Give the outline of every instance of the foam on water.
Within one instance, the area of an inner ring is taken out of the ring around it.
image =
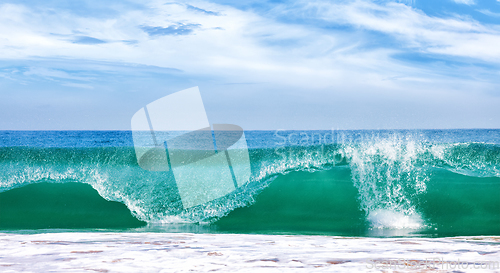
[[[498,272],[500,255],[500,237],[415,238],[367,238],[324,236],[296,236],[229,234],[150,233],[70,233],[12,234],[0,233],[0,265],[7,272],[79,272],[87,271],[106,272],[207,272],[212,271],[235,272],[407,272]]]
[[[419,214],[413,214],[409,215],[404,213],[391,210],[383,209],[378,210],[370,211],[367,217],[373,228],[382,229],[386,228],[393,229],[419,229],[424,226],[424,222]]]

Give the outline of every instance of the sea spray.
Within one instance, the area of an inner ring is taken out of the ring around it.
[[[426,183],[429,179],[429,172],[424,163],[419,161],[426,150],[426,146],[408,136],[395,134],[388,138],[381,138],[374,135],[365,140],[345,144],[345,148],[352,174],[352,180],[359,193],[360,206],[365,211],[367,218],[375,228],[420,228],[423,221],[418,209],[419,197],[426,189]]]

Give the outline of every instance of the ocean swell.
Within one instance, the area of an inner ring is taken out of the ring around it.
[[[474,177],[500,177],[500,145],[494,144],[468,142],[452,143],[435,143],[420,139],[416,134],[395,132],[388,135],[366,134],[361,138],[353,139],[343,137],[337,142],[312,145],[279,145],[249,149],[252,173],[249,183],[224,197],[193,208],[183,209],[173,174],[166,172],[152,172],[141,169],[137,164],[133,147],[0,147],[0,192],[32,183],[47,182],[58,183],[77,182],[90,184],[104,199],[123,202],[138,219],[152,223],[210,223],[226,215],[235,209],[253,204],[257,195],[268,187],[277,176],[285,176],[292,172],[313,172],[329,170],[333,168],[349,168],[352,182],[358,192],[359,209],[363,210],[372,228],[418,229],[430,226],[420,208],[421,200],[425,194],[434,169],[439,169]]]

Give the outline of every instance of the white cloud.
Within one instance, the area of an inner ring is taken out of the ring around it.
[[[303,3],[304,8],[316,14],[310,16],[318,17],[326,21],[338,24],[348,24],[362,29],[375,31],[392,36],[405,43],[407,47],[426,53],[435,53],[452,56],[476,58],[484,61],[500,63],[500,48],[494,45],[500,44],[500,29],[496,26],[485,26],[476,21],[466,18],[441,18],[429,16],[420,11],[404,5],[390,2],[385,5],[379,5],[365,1],[356,1],[352,3],[333,4],[321,1]]]
[[[42,77],[48,79],[61,79],[68,80],[89,81],[93,79],[93,78],[72,75],[64,71],[42,67],[31,67],[27,70],[29,71],[24,72],[24,75],[31,76],[37,76]]]
[[[303,124],[310,124],[311,119],[326,123],[325,118],[346,116],[346,127],[382,128],[385,121],[380,117],[376,123],[366,118],[379,111],[391,118],[398,114],[411,120],[411,115],[420,116],[422,109],[418,103],[424,104],[435,111],[422,114],[427,121],[442,116],[470,117],[466,111],[441,108],[443,103],[469,106],[469,100],[482,106],[486,100],[491,106],[479,108],[490,109],[499,101],[474,95],[498,89],[498,81],[487,77],[491,72],[476,68],[454,68],[444,64],[413,63],[396,59],[393,55],[404,53],[418,53],[453,59],[462,58],[497,66],[500,62],[500,28],[494,25],[484,25],[468,18],[437,18],[404,4],[384,1],[380,5],[367,1],[303,1],[276,7],[263,15],[203,1],[165,3],[161,1],[152,0],[142,9],[122,11],[104,18],[79,16],[62,9],[35,9],[20,5],[0,4],[0,59],[4,62],[28,59],[22,67],[31,67],[23,76],[3,73],[0,77],[24,80],[41,78],[63,86],[92,89],[100,94],[102,90],[121,89],[113,86],[117,81],[100,81],[99,77],[117,78],[118,74],[125,77],[146,68],[170,70],[196,82],[215,83],[230,96],[234,86],[222,85],[229,83],[264,83],[257,85],[239,86],[233,90],[246,90],[250,95],[243,95],[237,111],[253,113],[251,121],[246,114],[241,116],[241,121],[259,123],[258,116],[265,120],[278,111],[282,119],[275,122],[280,126],[303,119]],[[121,73],[120,65],[137,65],[138,69]],[[372,41],[373,33],[397,44]],[[70,67],[53,65],[47,60],[57,60]],[[135,88],[141,90],[143,82],[138,81]],[[350,118],[359,120],[356,125],[351,125]],[[285,23],[275,18],[292,18]],[[279,103],[286,105],[285,109],[275,107]],[[321,23],[308,25],[310,19]],[[261,110],[268,103],[270,111]],[[82,60],[91,63],[83,65]]]
[[[388,90],[398,90],[412,84],[447,85],[452,77],[441,77],[431,68],[414,66],[392,59],[392,55],[403,52],[405,47],[417,52],[478,59],[498,64],[500,60],[500,30],[466,18],[443,18],[431,17],[418,10],[403,4],[391,2],[383,4],[363,1],[332,3],[328,1],[300,1],[291,6],[277,7],[270,12],[299,18],[295,24],[282,23],[255,13],[202,1],[188,4],[153,0],[149,2],[146,9],[125,11],[112,18],[80,17],[63,10],[32,10],[21,5],[4,4],[0,6],[0,14],[7,14],[0,18],[0,59],[56,58],[128,63],[180,69],[189,75],[208,76],[221,82],[263,82],[301,88],[324,88],[334,86],[338,89],[365,84]],[[375,31],[399,40],[403,48],[393,48],[386,46],[370,47],[370,37],[362,35],[364,30]],[[300,19],[322,20],[328,24],[353,27],[361,31],[326,30],[318,27],[301,24]],[[71,80],[72,75],[63,75],[61,71],[46,70],[29,72],[47,77]],[[87,42],[74,43],[85,36]]]
[[[336,37],[296,25],[280,24],[252,13],[204,2],[195,3],[198,9],[179,3],[164,4],[159,1],[150,3],[148,9],[130,11],[112,19],[83,18],[60,11],[56,12],[34,11],[22,6],[12,5],[4,5],[0,7],[0,13],[10,14],[10,18],[0,17],[0,59],[23,59],[37,57],[49,58],[53,57],[133,63],[177,68],[188,73],[201,75],[205,74],[228,79],[233,82],[244,81],[286,82],[292,85],[299,83],[303,85],[323,85],[340,76],[344,68],[332,68],[332,63],[342,62],[343,57],[332,59],[323,57],[328,51],[348,53],[353,46],[349,41],[341,37]],[[172,26],[181,24],[185,26],[196,25],[187,35],[149,35],[142,29],[149,27],[164,30]],[[84,36],[100,40],[106,43],[74,43],[75,38]],[[305,77],[314,77],[315,81],[301,80]],[[199,9],[210,11],[212,13],[202,13]],[[352,59],[353,65],[358,61]],[[133,43],[120,41],[135,41]],[[296,43],[292,47],[289,43]]]
[[[476,10],[479,12],[484,14],[488,16],[495,17],[500,17],[500,13],[493,12],[489,10],[485,9],[480,9],[482,10]],[[500,0],[498,0],[499,1],[500,3]]]
[[[473,5],[477,4],[476,3],[475,0],[451,0],[454,2],[458,4]]]
[[[61,85],[69,87],[73,87],[87,89],[94,89],[94,87],[88,84],[74,83],[64,83]]]

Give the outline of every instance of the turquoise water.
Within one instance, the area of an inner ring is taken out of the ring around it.
[[[422,130],[410,131],[245,131],[249,149],[252,173],[249,183],[226,196],[196,207],[184,210],[172,172],[148,172],[138,167],[130,132],[123,131],[95,132],[90,131],[0,132],[0,230],[14,231],[18,230],[56,228],[75,229],[132,229],[138,231],[224,232],[286,234],[318,234],[356,236],[425,236],[500,235],[500,130]]]
[[[130,212],[125,205],[119,202],[107,201],[101,197],[90,185],[81,183],[52,183],[42,182],[28,185],[7,191],[2,193],[0,199],[0,208],[2,208],[0,215],[0,221],[2,228],[9,229],[36,229],[59,228],[110,228],[139,227],[145,224],[132,216]]]

